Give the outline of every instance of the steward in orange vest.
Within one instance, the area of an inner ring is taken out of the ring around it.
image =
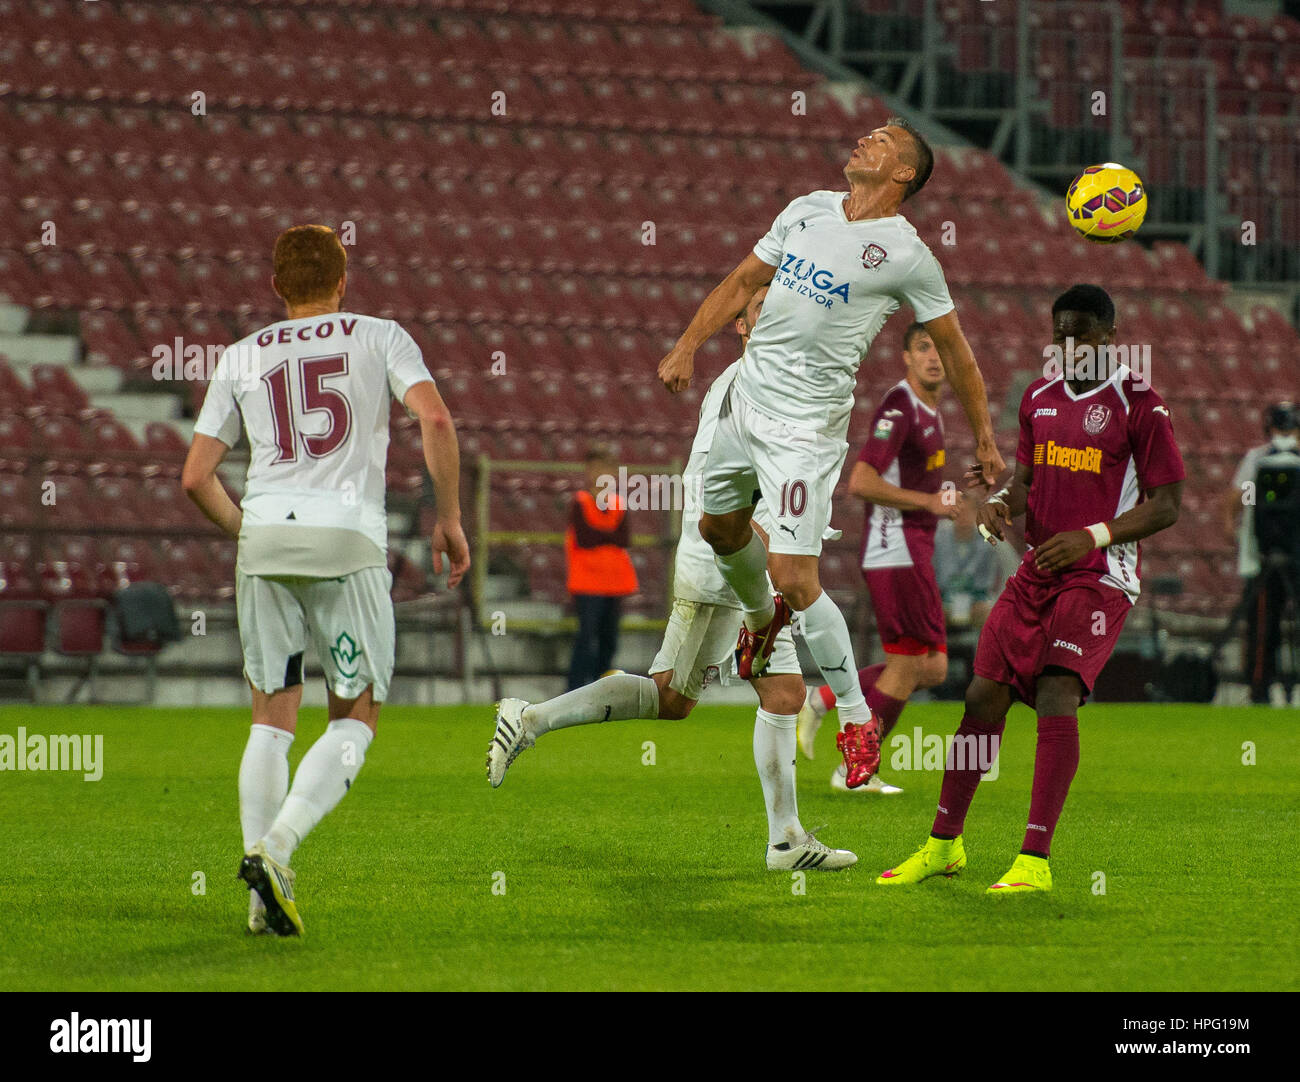
[[[635,593],[638,588],[638,580],[628,552],[629,530],[626,511],[616,495],[609,495],[607,509],[601,511],[594,495],[588,490],[577,492],[571,511],[570,522],[566,531],[565,544],[568,571],[567,587],[570,594],[620,597]]]

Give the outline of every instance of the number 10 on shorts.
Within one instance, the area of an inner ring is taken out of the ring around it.
[[[804,479],[784,482],[781,488],[778,517],[798,517],[802,516],[806,508],[807,498],[807,487]]]

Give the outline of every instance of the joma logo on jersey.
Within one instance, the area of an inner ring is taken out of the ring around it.
[[[1101,473],[1102,453],[1100,448],[1094,447],[1078,448],[1063,446],[1049,440],[1046,444],[1034,444],[1034,464],[1056,466],[1075,472],[1082,471],[1096,473]]]
[[[849,286],[848,282],[836,284],[833,272],[824,269],[818,269],[813,261],[804,259],[788,251],[778,272],[787,276],[782,283],[828,307],[834,303],[831,298],[836,297],[847,303],[849,299]]]
[[[945,463],[945,450],[941,448],[927,457],[926,466],[927,471],[943,467]]]

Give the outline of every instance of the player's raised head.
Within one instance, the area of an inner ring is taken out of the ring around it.
[[[325,225],[292,226],[278,237],[273,252],[273,288],[290,309],[305,306],[339,307],[344,290],[347,258],[345,249],[334,231]]]
[[[743,343],[747,343],[749,337],[758,321],[769,287],[765,285],[758,288],[744,309],[737,314],[735,321],[735,328]]]
[[[900,203],[909,198],[924,186],[933,171],[934,157],[928,142],[910,122],[900,117],[891,117],[884,125],[858,140],[844,171],[851,183],[885,183],[897,185],[900,190]]]
[[[1058,297],[1052,305],[1053,341],[1060,345],[1067,338],[1071,338],[1077,343],[1093,346],[1108,344],[1112,341],[1115,329],[1115,306],[1108,293],[1100,287],[1092,284],[1076,284]]]
[[[909,375],[928,391],[935,391],[942,385],[945,375],[941,358],[930,334],[921,322],[914,322],[905,330],[903,338],[903,357]]]

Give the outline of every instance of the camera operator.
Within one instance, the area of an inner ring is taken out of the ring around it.
[[[1289,600],[1295,600],[1300,582],[1300,434],[1300,410],[1289,401],[1270,406],[1264,413],[1264,429],[1269,441],[1247,451],[1223,497],[1223,527],[1238,546],[1238,572],[1244,581],[1243,604],[1246,617],[1246,639],[1243,668],[1251,689],[1251,702],[1287,706],[1287,690],[1277,679],[1277,656],[1281,641],[1282,614]],[[1293,682],[1296,674],[1288,671],[1288,681]]]

